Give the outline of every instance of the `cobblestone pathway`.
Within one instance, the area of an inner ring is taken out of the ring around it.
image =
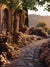
[[[46,40],[39,40],[41,41],[37,41],[36,43],[33,43],[29,45],[27,45],[21,48],[18,48],[17,52],[18,58],[14,61],[11,62],[13,63],[5,67],[46,67],[44,66],[43,65],[40,61],[39,59],[39,55],[40,47],[43,42],[48,41]]]

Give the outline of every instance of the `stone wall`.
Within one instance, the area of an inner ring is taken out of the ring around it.
[[[2,33],[2,29],[3,25],[2,27],[3,21],[3,12],[6,8],[7,9],[9,13],[8,24],[9,30],[10,32],[11,20],[11,14],[10,13],[12,12],[10,12],[8,7],[7,6],[3,4],[2,6],[0,3],[0,35]]]
[[[1,5],[0,7],[0,34],[1,32]]]
[[[13,13],[14,19],[13,19],[13,32],[16,25],[16,29],[15,30],[19,30],[19,25],[20,25],[20,23],[23,23],[23,15],[20,13],[20,11],[16,12],[17,14],[16,14],[16,17],[14,16],[15,10],[13,12],[6,5],[3,4],[0,4],[1,6],[0,6],[0,35],[2,33],[2,31],[4,31],[5,29],[9,29],[9,32],[11,32],[11,19],[12,19],[11,13]],[[7,14],[5,13],[5,9],[7,10],[6,12],[8,12],[9,16],[8,16],[8,22],[6,26],[6,17],[7,17]],[[14,22],[14,19],[18,21]],[[15,23],[15,26],[14,26],[14,23]],[[20,16],[17,15],[19,14]],[[5,26],[6,28],[4,28]],[[5,16],[6,15],[6,17]],[[5,19],[3,20],[3,19]],[[8,26],[8,28],[7,27]],[[21,16],[21,17],[20,16]]]

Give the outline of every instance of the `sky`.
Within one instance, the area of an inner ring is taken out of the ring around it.
[[[46,4],[42,7],[40,6],[35,6],[38,8],[38,12],[37,10],[36,12],[32,10],[28,10],[28,14],[34,14],[44,16],[50,16],[50,11],[49,13],[46,9],[44,12],[44,7]]]

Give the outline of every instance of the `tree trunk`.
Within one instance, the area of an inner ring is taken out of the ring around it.
[[[23,19],[23,14],[21,14],[21,21],[20,19],[21,23],[22,25],[24,20]]]
[[[25,25],[29,26],[28,25],[28,12],[27,8],[24,8],[24,9],[27,13],[26,14]]]
[[[13,10],[11,10],[11,33],[13,33],[13,20],[14,22]]]
[[[17,32],[19,29],[19,15],[20,14],[16,13],[14,15],[14,32]]]
[[[16,21],[17,25],[16,28],[16,32],[19,31],[19,14],[16,15],[17,23]]]

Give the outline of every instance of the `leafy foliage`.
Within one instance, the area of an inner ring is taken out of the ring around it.
[[[44,29],[42,30],[45,30],[47,33],[48,29],[48,23],[47,22],[43,20],[44,21],[39,20],[37,25],[36,26],[36,27],[40,27]]]
[[[47,32],[48,32],[49,35],[50,33],[50,27]]]
[[[44,28],[48,27],[48,25],[46,21],[43,21],[39,20],[37,26],[37,27],[41,27]]]
[[[44,6],[45,10],[50,11],[50,0],[39,0],[38,4],[43,6],[46,2],[47,3],[46,7],[45,8]]]
[[[50,11],[50,4],[47,4],[46,8],[45,6],[45,10],[46,10]]]
[[[34,6],[37,4],[36,0],[22,0],[22,4],[23,8],[32,9],[32,10],[36,10],[38,9]]]
[[[22,3],[21,0],[0,0],[0,3],[5,4],[8,6],[9,6],[10,9],[15,9],[21,6]]]
[[[0,0],[0,3],[5,4],[11,8],[9,9],[14,9],[15,7],[15,9],[20,7],[21,9],[22,7],[25,8],[30,9],[37,10],[36,6],[34,5],[40,4],[38,5],[42,5],[46,3],[47,2],[49,2],[50,4],[50,0]],[[49,5],[47,3],[48,7],[47,5],[48,10],[50,10],[50,8],[48,8]]]

